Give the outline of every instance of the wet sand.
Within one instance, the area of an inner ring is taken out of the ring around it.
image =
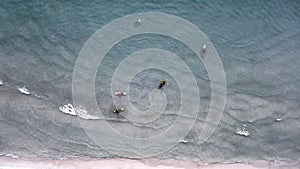
[[[29,161],[4,157],[0,159],[0,169],[43,169],[100,169],[98,168],[105,169],[242,169],[265,169],[263,168],[259,168],[246,164],[225,164],[201,165],[191,162],[172,160],[155,160],[157,159],[139,161],[141,160],[117,159],[113,159],[91,160],[59,160]]]

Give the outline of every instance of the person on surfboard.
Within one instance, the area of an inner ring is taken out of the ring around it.
[[[115,108],[113,112],[115,113],[119,113],[125,111],[125,108]]]
[[[115,92],[114,95],[117,96],[126,96],[127,93],[125,92]]]
[[[162,89],[160,88],[164,87],[164,85],[168,82],[165,80],[166,79],[162,80],[158,88],[158,89]]]

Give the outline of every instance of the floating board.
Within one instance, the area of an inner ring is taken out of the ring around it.
[[[115,92],[114,95],[117,96],[126,96],[128,94],[125,92]]]

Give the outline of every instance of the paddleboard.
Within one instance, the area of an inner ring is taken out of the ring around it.
[[[117,96],[126,96],[128,94],[125,92],[115,92],[114,95]]]

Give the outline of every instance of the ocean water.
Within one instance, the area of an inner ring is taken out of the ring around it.
[[[177,92],[180,88],[173,77],[165,72],[155,69],[147,69],[139,73],[132,79],[129,91],[132,104],[141,110],[145,110],[151,105],[147,95],[163,78],[167,78],[170,84],[165,91],[169,102],[166,111],[158,120],[148,124],[131,123],[125,117],[111,113],[114,107],[110,86],[113,74],[119,63],[133,52],[148,48],[159,48],[175,52],[192,70],[199,86],[201,102],[197,120],[182,142],[155,157],[161,159],[173,159],[194,161],[204,164],[221,163],[250,162],[263,160],[273,162],[275,167],[292,167],[300,164],[300,71],[299,67],[300,63],[300,2],[294,0],[262,1],[258,0],[250,1],[221,0],[205,1],[127,1],[123,0],[117,1],[9,1],[0,1],[0,78],[2,83],[0,87],[0,155],[5,156],[15,156],[26,159],[69,159],[114,158],[119,156],[98,145],[87,135],[76,117],[60,112],[59,107],[72,102],[72,78],[76,60],[85,42],[99,29],[108,23],[126,15],[145,12],[159,12],[171,14],[188,20],[204,32],[213,44],[219,55],[225,71],[227,89],[225,109],[218,127],[210,138],[204,143],[199,140],[199,134],[203,126],[203,120],[207,115],[211,99],[210,79],[200,59],[188,47],[174,39],[162,35],[148,34],[134,36],[124,40],[114,46],[103,59],[103,66],[98,69],[95,84],[96,99],[103,112],[104,119],[121,133],[125,127],[128,135],[144,137],[144,133],[151,135],[158,134],[174,123],[182,95]],[[31,95],[22,94],[17,90],[25,85]],[[126,151],[126,145],[120,149]]]

